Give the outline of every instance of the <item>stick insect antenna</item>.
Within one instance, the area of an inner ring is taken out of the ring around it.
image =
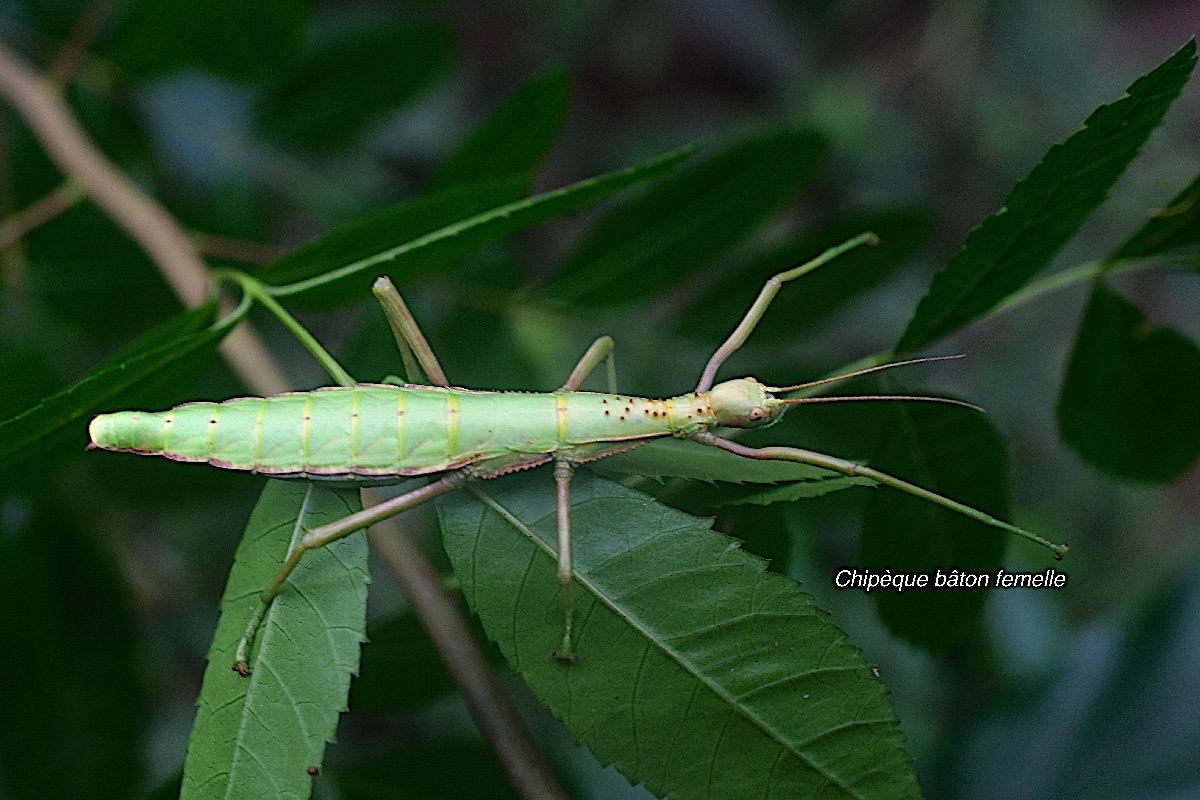
[[[841,402],[850,401],[895,401],[914,401],[933,402],[959,406],[971,409],[983,413],[987,413],[984,408],[967,402],[954,399],[928,396],[892,395],[858,395],[854,396],[842,396],[777,399],[772,402],[768,401],[771,405],[786,405],[812,403]]]
[[[964,358],[963,354],[926,357],[893,362],[813,381],[785,387],[764,387],[772,393],[778,393],[799,390],[841,381],[868,374],[899,367],[931,362],[954,360]]]

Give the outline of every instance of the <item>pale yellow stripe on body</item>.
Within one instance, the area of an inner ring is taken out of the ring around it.
[[[214,404],[213,406],[208,429],[207,454],[208,458],[212,457],[214,452],[216,435],[220,408],[219,404]]]
[[[447,434],[448,444],[447,455],[452,462],[457,454],[461,418],[461,411],[459,398],[453,392],[447,392]]]
[[[556,394],[558,443],[565,444],[567,439],[569,410],[567,398],[561,394]]]
[[[163,420],[162,451],[164,453],[170,452],[169,447],[169,434],[175,420],[175,413],[172,409],[165,416]]]
[[[675,415],[673,403],[671,399],[665,399],[665,412],[669,430],[674,431],[675,429]]]
[[[310,456],[310,444],[312,425],[312,415],[314,399],[310,392],[306,398],[302,416],[301,427],[302,456],[301,471],[306,473]]]

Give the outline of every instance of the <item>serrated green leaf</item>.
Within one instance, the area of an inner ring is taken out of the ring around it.
[[[1200,244],[1200,176],[1197,176],[1188,186],[1171,199],[1165,208],[1153,213],[1144,225],[1111,254],[1107,260],[1113,262],[1122,259],[1140,257]],[[1200,267],[1200,256],[1193,254],[1192,262]]]
[[[267,484],[247,526],[222,599],[222,613],[212,645],[188,749],[181,798],[271,797],[308,798],[312,780],[307,768],[321,766],[326,743],[333,740],[339,713],[345,710],[351,676],[357,672],[365,628],[367,546],[365,536],[353,535],[306,554],[265,616],[251,661],[252,673],[246,678],[232,670],[235,648],[265,586],[278,571],[288,551],[309,530],[362,509],[358,490],[332,489],[310,482],[271,481]]]
[[[897,403],[886,411],[892,421],[884,442],[871,458],[871,466],[1006,520],[1008,513],[1007,468],[1002,439],[984,415],[966,409],[923,406],[917,403]],[[897,490],[881,487],[869,495],[865,505],[859,566],[878,572],[889,569],[894,573],[928,573],[957,571],[993,575],[1001,565],[1010,535]],[[986,594],[981,590],[872,591],[883,622],[896,634],[921,647],[939,651],[961,642],[979,623]]]
[[[575,737],[632,781],[673,798],[786,798],[819,796],[896,798],[917,797],[920,792],[884,688],[858,653],[789,578],[765,572],[763,561],[740,550],[734,541],[709,529],[707,522],[659,505],[641,494],[581,472],[571,486],[577,664],[569,665],[550,658],[562,635],[562,593],[555,576],[555,494],[546,474],[518,474],[483,486],[495,505],[485,505],[464,491],[437,501],[444,542],[467,599],[511,664]]]
[[[1141,311],[1132,303],[1096,281],[1080,326],[1065,375],[1057,411],[1060,430],[1065,441],[1089,462],[1113,474],[1134,480],[1166,482],[1189,468],[1200,454],[1200,419],[1195,402],[1200,393],[1200,350],[1191,340],[1171,328],[1148,326]]]
[[[400,263],[386,264],[389,273],[411,279],[465,254],[491,240],[465,241],[437,234],[465,219],[470,219],[523,197],[528,180],[524,175],[508,175],[464,186],[455,186],[403,202],[365,217],[328,234],[283,256],[259,272],[256,277],[285,295],[296,283],[308,287],[302,291],[291,290],[294,302],[329,306],[369,296],[370,285],[385,267],[385,262],[394,259]],[[423,246],[407,250],[413,242],[423,242]],[[381,264],[376,271],[367,271],[366,267]]]
[[[523,199],[488,207],[480,211],[459,211],[466,202],[482,205],[470,195],[480,190],[478,186],[454,187],[407,204],[421,212],[407,212],[398,207],[337,232],[264,270],[262,280],[271,285],[273,295],[303,302],[324,301],[326,297],[358,299],[368,294],[370,285],[378,275],[387,274],[398,286],[430,268],[456,260],[492,241],[557,217],[565,216],[610,195],[669,172],[696,150],[693,145],[636,166],[578,182],[570,186]],[[396,235],[384,236],[386,214],[396,214],[414,226],[399,239]],[[524,178],[509,178],[481,184],[491,192],[511,191],[514,184]],[[335,264],[336,241],[351,245],[348,257]]]
[[[570,88],[567,71],[557,68],[537,78],[514,91],[453,153],[444,160],[429,180],[427,191],[486,179],[518,174],[528,174],[526,192],[532,182],[532,175],[557,138],[567,115]]]
[[[291,63],[298,55],[311,12],[310,0],[259,0],[250,4],[237,0],[190,0],[186,3],[164,3],[157,0],[134,0],[122,5],[103,53],[127,71],[142,78],[153,78],[190,68],[204,69],[234,81],[259,81],[274,74]]]
[[[680,327],[698,337],[708,331],[714,339],[724,336],[738,324],[767,279],[801,263],[865,231],[875,232],[881,240],[877,246],[853,250],[838,257],[835,263],[806,276],[794,286],[776,296],[767,312],[754,329],[753,340],[760,343],[775,338],[794,337],[827,317],[855,297],[866,292],[912,258],[925,246],[933,229],[933,220],[926,210],[913,208],[900,208],[848,216],[771,250],[741,267],[702,295],[683,318]]]
[[[752,459],[742,457],[716,447],[707,447],[691,441],[666,438],[653,441],[629,451],[605,458],[590,465],[601,472],[637,475],[658,480],[670,478],[737,483],[786,483],[796,481],[815,481],[836,477],[834,472],[800,463]]]
[[[614,304],[643,298],[678,282],[747,237],[759,223],[808,183],[825,155],[825,142],[810,131],[792,130],[766,134],[729,146],[605,215],[566,262],[549,290],[555,296],[581,304]]]
[[[1040,163],[1014,187],[1003,207],[971,231],[962,247],[936,275],[895,349],[897,353],[909,352],[953,332],[988,312],[1027,283],[1073,236],[1131,162],[1187,82],[1196,63],[1196,45],[1193,39],[1153,71],[1135,81],[1122,98],[1093,112],[1079,131],[1050,149]]]
[[[162,379],[163,371],[191,357],[214,351],[232,325],[214,325],[215,303],[207,304],[175,317],[144,335],[67,389],[49,397],[24,413],[0,423],[0,463],[24,457],[51,438],[78,431],[77,441],[82,445],[87,441],[83,428],[92,415],[108,409],[113,400],[145,380]]]
[[[443,74],[451,61],[452,43],[448,32],[441,25],[363,14],[342,25],[333,39],[322,43],[299,64],[289,78],[279,83],[263,101],[259,111],[259,123],[264,132],[279,142],[313,152],[326,153],[348,145],[367,124],[410,101]]]

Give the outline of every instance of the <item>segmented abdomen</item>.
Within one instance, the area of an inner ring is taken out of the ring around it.
[[[544,461],[550,453],[574,452],[584,459],[595,457],[595,444],[666,436],[712,413],[701,395],[659,400],[591,393],[524,394],[406,386],[361,384],[259,398],[240,398],[217,403],[188,403],[164,412],[127,411],[97,416],[89,426],[93,445],[103,449],[135,452],[281,476],[375,479],[440,471],[474,463],[489,475]]]
[[[495,436],[462,436],[461,399],[456,393],[378,385],[360,385],[278,395],[268,398],[239,398],[218,403],[202,402],[185,404],[164,412],[122,412],[98,416],[89,427],[93,445],[105,449],[162,455],[175,460],[205,462],[222,467],[278,475],[348,477],[382,477],[440,471],[488,456],[492,448],[487,440]]]

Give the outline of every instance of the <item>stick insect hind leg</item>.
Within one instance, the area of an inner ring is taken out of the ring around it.
[[[329,524],[308,531],[289,552],[280,570],[260,595],[260,601],[236,649],[234,669],[244,675],[250,674],[248,663],[251,647],[267,611],[305,554],[462,486],[472,477],[470,471],[459,469],[445,474],[438,480]],[[417,380],[418,367],[434,385],[449,388],[448,380],[426,339],[389,278],[381,277],[374,283],[373,290],[380,303],[396,338],[410,380]],[[321,354],[332,363],[332,356]]]

